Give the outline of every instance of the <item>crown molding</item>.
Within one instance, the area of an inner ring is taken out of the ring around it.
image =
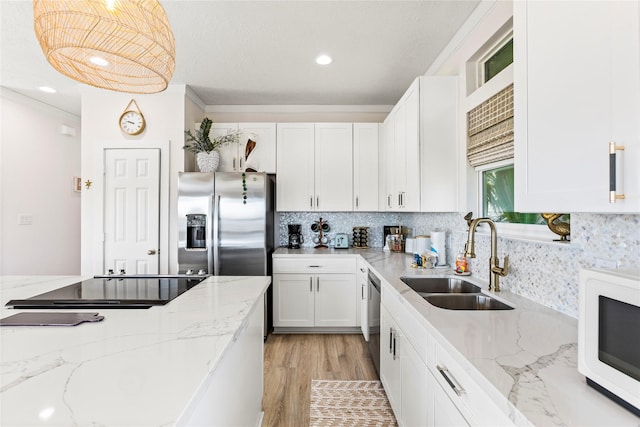
[[[394,105],[207,105],[205,109],[206,113],[389,113],[392,109]]]

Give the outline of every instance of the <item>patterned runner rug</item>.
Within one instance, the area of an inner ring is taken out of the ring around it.
[[[310,406],[310,427],[388,427],[397,426],[394,415],[380,381],[342,381],[312,380]]]

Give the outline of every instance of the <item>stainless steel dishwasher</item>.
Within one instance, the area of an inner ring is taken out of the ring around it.
[[[369,337],[368,346],[371,358],[379,377],[380,373],[380,315],[381,293],[381,284],[380,279],[369,271],[368,274],[368,288],[369,292],[368,307],[368,321]]]

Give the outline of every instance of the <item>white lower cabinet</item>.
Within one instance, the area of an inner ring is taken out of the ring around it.
[[[431,387],[429,404],[433,403],[433,411],[431,416],[435,426],[447,425],[494,426],[513,426],[513,422],[508,417],[495,403],[489,393],[480,386],[468,373],[469,367],[465,367],[455,359],[443,346],[431,339],[429,343],[428,367],[437,384]]]
[[[357,284],[359,291],[358,298],[359,296],[359,303],[357,303],[357,307],[359,307],[359,323],[364,337],[366,341],[369,341],[369,328],[368,309],[369,295],[370,291],[368,281],[368,269],[363,259],[359,257],[357,263]]]
[[[492,400],[500,398],[496,391],[493,397],[490,392],[482,388],[490,387],[487,383],[482,386],[469,374],[473,367],[460,361],[452,356],[429,331],[429,326],[418,319],[420,315],[411,308],[404,297],[383,281],[380,327],[380,378],[399,425],[408,427],[421,426],[514,426],[506,413]]]
[[[444,426],[467,426],[469,425],[455,405],[445,392],[443,388],[439,385],[432,372],[429,372],[427,376],[427,406],[428,412],[427,421],[425,425],[429,427]]]
[[[322,259],[322,257],[293,257],[273,259],[273,319],[275,332],[282,328],[333,328],[356,327],[357,323],[356,318],[359,291],[356,280],[356,263],[355,258],[343,259]]]
[[[407,336],[406,337],[383,305],[381,311],[381,324],[380,377],[399,425],[404,426],[425,426],[427,422],[427,367],[425,363],[418,355]]]

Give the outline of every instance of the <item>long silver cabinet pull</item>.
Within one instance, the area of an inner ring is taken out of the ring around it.
[[[310,196],[310,208],[313,208],[313,198],[314,197]]]
[[[310,277],[310,292],[313,292],[313,277]]]
[[[389,348],[389,353],[392,354],[393,344],[393,328],[390,328]]]
[[[361,285],[361,299],[363,300],[365,299],[364,294],[364,285],[365,284]]]
[[[356,196],[355,200],[355,204],[356,210],[359,206],[359,200],[357,196]]]
[[[320,277],[317,277],[317,292],[319,292]]]
[[[316,208],[319,208],[319,197],[316,197]]]
[[[398,355],[398,353],[396,351],[396,334],[394,330],[393,335],[393,360],[396,360],[396,358]]]
[[[623,191],[623,187],[617,178],[617,176],[623,177],[623,171],[618,171],[617,169],[618,156],[624,161],[623,155],[625,148],[624,146],[618,145],[614,142],[609,142],[609,202],[614,204],[618,200],[625,199],[624,193],[618,195],[618,190]]]
[[[393,196],[389,195],[387,196],[388,206],[390,209],[391,207],[391,197]]]
[[[460,385],[451,374],[445,366],[437,365],[436,368],[442,375],[453,390],[460,397],[465,391]]]
[[[322,266],[320,265],[308,265],[308,268],[319,268]]]
[[[232,166],[234,171],[236,170],[236,158],[233,158]]]

